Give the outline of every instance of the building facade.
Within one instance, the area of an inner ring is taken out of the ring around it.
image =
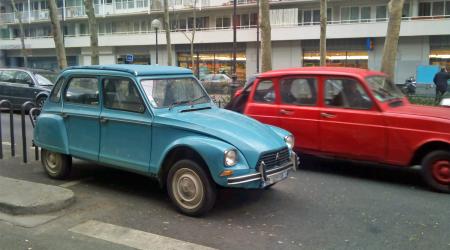
[[[174,62],[181,67],[194,67],[200,77],[210,73],[231,73],[233,41],[232,30],[232,10],[233,0],[169,0],[170,24]],[[368,68],[378,70],[380,66],[388,17],[388,0],[329,0],[328,7],[327,54],[328,65]],[[99,30],[100,64],[124,63],[127,55],[133,55],[134,63],[147,64],[154,64],[156,59],[155,32],[150,25],[153,19],[162,19],[162,0],[95,0],[95,8]],[[396,73],[396,81],[401,82],[416,73],[416,68],[420,65],[439,64],[450,69],[450,0],[405,0],[400,35]],[[271,0],[270,20],[272,27],[273,69],[280,68],[319,65],[319,51],[320,21],[319,0]],[[48,4],[46,0],[16,0],[16,5],[25,28],[25,44],[28,53],[30,66],[40,68],[56,68],[56,58],[49,20]],[[82,0],[57,0],[64,33],[64,42],[69,65],[90,65],[89,29]],[[242,81],[257,71],[257,36],[258,10],[256,0],[237,0],[238,8],[237,29],[237,76]],[[23,66],[23,60],[19,35],[18,14],[14,14],[9,0],[0,1],[0,65],[13,66]],[[167,64],[164,28],[159,30],[158,45],[159,64]],[[196,11],[196,30],[194,42],[194,65],[191,65],[190,48],[194,11]]]

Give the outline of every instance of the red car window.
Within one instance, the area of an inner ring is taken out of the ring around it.
[[[296,105],[301,106],[305,106],[315,105],[317,101],[317,79],[313,78],[298,77],[294,78],[281,79],[280,86],[281,100],[283,104]]]
[[[349,78],[329,78],[325,80],[325,99],[324,101],[326,106],[339,108],[362,109],[372,109],[373,104],[370,98],[366,92],[358,82],[357,80]]]
[[[259,82],[254,94],[253,98],[254,102],[265,103],[274,103],[275,101],[275,96],[274,85],[272,81],[270,80],[264,80],[260,82]]]

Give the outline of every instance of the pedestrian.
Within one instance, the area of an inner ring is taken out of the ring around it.
[[[447,91],[448,87],[448,80],[450,79],[450,75],[447,71],[445,67],[442,67],[440,71],[440,72],[437,73],[434,78],[433,81],[436,86],[436,91],[435,104],[438,105],[441,101],[443,97]]]

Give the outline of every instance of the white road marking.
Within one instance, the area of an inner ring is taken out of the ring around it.
[[[133,229],[114,225],[93,220],[89,220],[70,229],[69,231],[95,238],[130,247],[142,250],[155,249],[164,249],[177,250],[181,249],[185,250],[213,250],[214,248],[207,247],[159,235]]]
[[[72,181],[64,183],[58,186],[65,188],[69,188],[68,187],[74,186],[81,183],[82,182],[83,182],[93,179],[92,177],[88,177],[84,178],[77,180]]]

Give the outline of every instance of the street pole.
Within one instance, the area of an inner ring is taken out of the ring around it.
[[[65,18],[66,4],[66,0],[63,0],[62,13],[62,42],[65,47]]]
[[[158,28],[155,28],[156,42],[156,50],[155,48],[156,52],[156,65],[158,65]]]
[[[233,53],[232,72],[232,82],[230,88],[230,96],[231,98],[234,94],[234,89],[237,84],[236,66],[236,55],[237,45],[236,36],[237,10],[237,0],[233,0]]]
[[[259,73],[259,68],[260,46],[260,29],[259,20],[260,16],[259,11],[259,1],[261,0],[256,0],[257,4],[258,13],[257,16],[258,20],[257,21],[257,35],[256,58],[256,73]]]

